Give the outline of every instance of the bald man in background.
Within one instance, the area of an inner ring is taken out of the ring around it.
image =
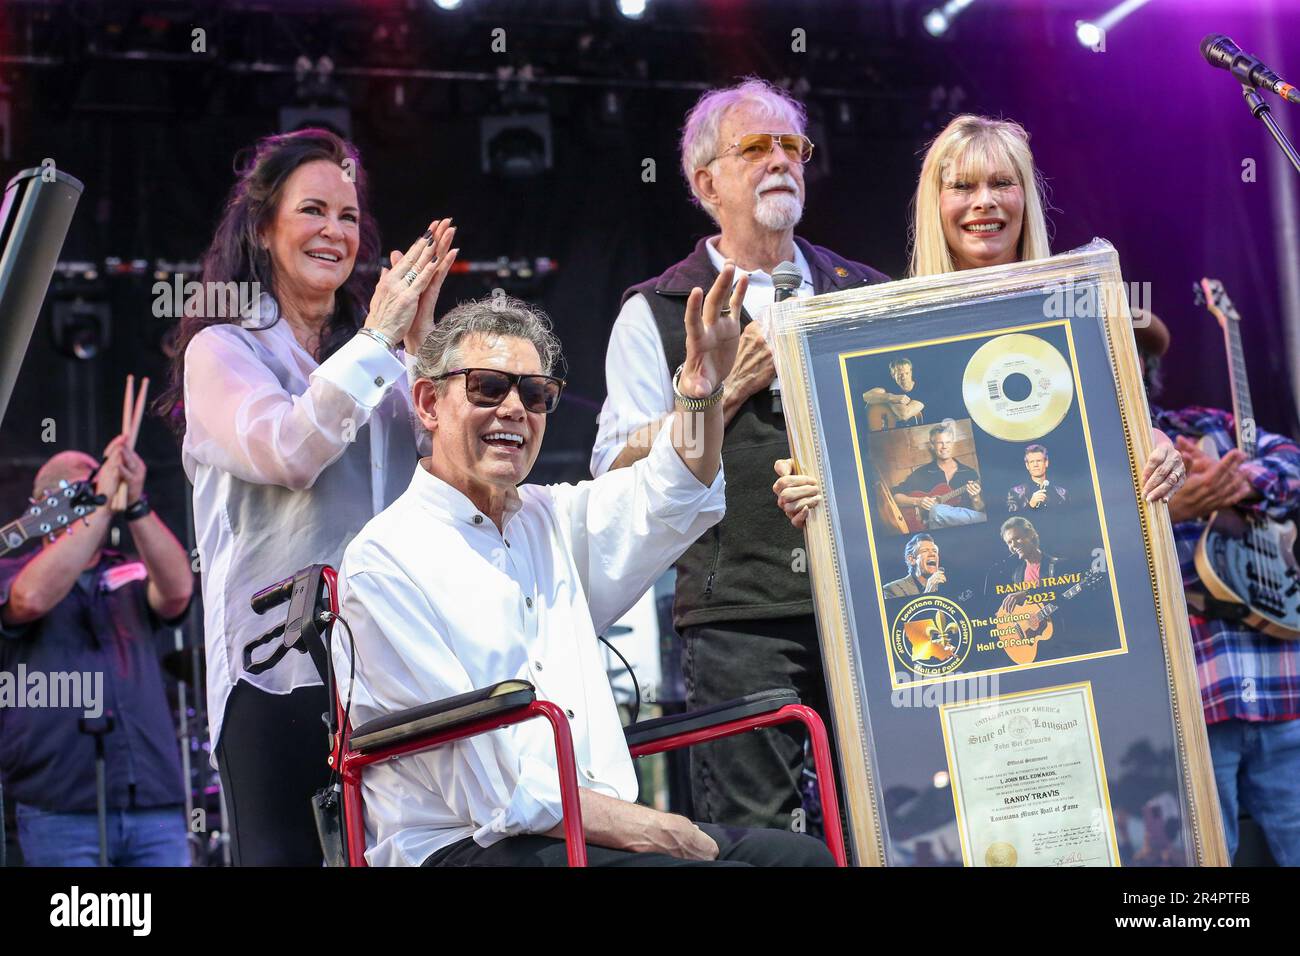
[[[194,580],[187,552],[150,507],[143,491],[146,466],[120,435],[107,445],[102,465],[84,452],[68,451],[54,455],[38,472],[33,492],[92,478],[97,492],[111,501],[120,482],[127,483],[127,506],[121,511],[140,559],[134,561],[104,545],[116,513],[106,505],[37,550],[0,561],[0,680],[24,700],[0,701],[0,775],[7,797],[15,803],[19,845],[27,866],[95,866],[100,860],[94,730],[102,734],[105,762],[108,862],[120,866],[188,866],[184,794],[176,733],[159,666],[154,632],[180,620],[189,606]]]

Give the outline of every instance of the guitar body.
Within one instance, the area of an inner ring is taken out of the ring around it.
[[[882,481],[876,482],[877,506],[878,513],[888,529],[900,534],[909,533],[910,527],[902,511],[895,501],[892,493],[887,484]]]
[[[1244,623],[1264,633],[1284,639],[1300,639],[1300,573],[1294,553],[1296,530],[1294,522],[1281,523],[1247,509],[1229,508],[1211,514],[1194,554],[1194,564],[1206,593],[1217,601],[1245,606]],[[1224,330],[1238,447],[1247,461],[1257,457],[1257,426],[1254,418],[1239,327],[1240,318],[1219,281],[1202,278],[1196,289],[1197,304],[1206,306]],[[1208,436],[1200,441],[1200,451],[1217,461],[1219,454]],[[1207,603],[1196,590],[1188,591],[1188,604],[1201,611]]]
[[[1300,639],[1300,571],[1294,553],[1297,531],[1294,522],[1281,523],[1234,509],[1224,509],[1212,516],[1196,548],[1194,563],[1202,584],[1212,597],[1223,602],[1246,605],[1249,610],[1243,622],[1254,628],[1278,638]],[[1202,602],[1190,600],[1194,607]]]
[[[932,497],[937,499],[938,503],[945,504],[965,493],[964,487],[960,489],[954,490],[946,483],[942,483],[929,490],[906,491],[907,496],[916,497]],[[924,531],[929,528],[924,510],[917,506],[908,506],[903,514],[907,524],[907,531],[913,533]]]
[[[1300,570],[1294,554],[1297,531],[1294,522],[1279,523],[1265,516],[1234,508],[1214,512],[1195,550],[1194,563],[1199,577],[1207,593],[1218,601],[1246,606],[1249,610],[1243,622],[1272,636],[1287,639],[1300,639]],[[1198,443],[1202,452],[1215,460],[1220,457],[1213,441],[1207,438]],[[1204,610],[1205,603],[1195,591],[1188,592],[1188,603],[1196,610]]]
[[[1041,604],[1026,601],[1014,604],[1010,610],[999,610],[995,616],[999,630],[1009,627],[1014,627],[1018,633],[1010,636],[1012,640],[1018,638],[1031,638],[1032,642],[1010,646],[1004,646],[1004,650],[1015,664],[1025,664],[1033,662],[1036,658],[1038,643],[1051,639],[1053,631],[1053,625],[1050,618],[1035,623],[1025,620],[1015,621],[1011,619],[1017,616],[1031,613],[1041,608]]]
[[[876,403],[868,406],[867,415],[868,430],[873,431],[887,430],[895,428],[902,421],[893,412],[887,403]]]

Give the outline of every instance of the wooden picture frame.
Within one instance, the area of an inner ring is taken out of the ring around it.
[[[773,337],[792,449],[802,471],[817,478],[825,499],[805,527],[808,559],[855,860],[862,865],[1224,865],[1228,864],[1179,567],[1166,505],[1143,500],[1139,475],[1152,446],[1150,419],[1118,257],[1110,244],[1098,241],[1049,259],[912,279],[778,303],[771,312]]]

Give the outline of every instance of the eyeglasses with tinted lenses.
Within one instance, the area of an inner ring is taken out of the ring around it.
[[[732,144],[721,155],[734,148],[740,157],[747,162],[755,163],[764,161],[778,143],[791,161],[805,164],[810,160],[813,153],[814,145],[808,137],[798,134],[753,133],[742,136],[738,142]]]
[[[537,374],[516,374],[493,369],[475,368],[464,368],[451,371],[439,376],[440,380],[463,374],[465,378],[466,395],[470,402],[476,406],[489,408],[499,406],[506,398],[512,387],[517,387],[521,403],[529,412],[547,414],[555,410],[566,382],[556,377]]]

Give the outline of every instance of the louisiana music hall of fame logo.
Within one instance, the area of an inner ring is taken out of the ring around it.
[[[922,679],[943,676],[954,672],[962,665],[972,645],[972,629],[968,617],[957,603],[937,595],[924,595],[906,604],[895,617],[891,631],[891,646],[898,662]]]

